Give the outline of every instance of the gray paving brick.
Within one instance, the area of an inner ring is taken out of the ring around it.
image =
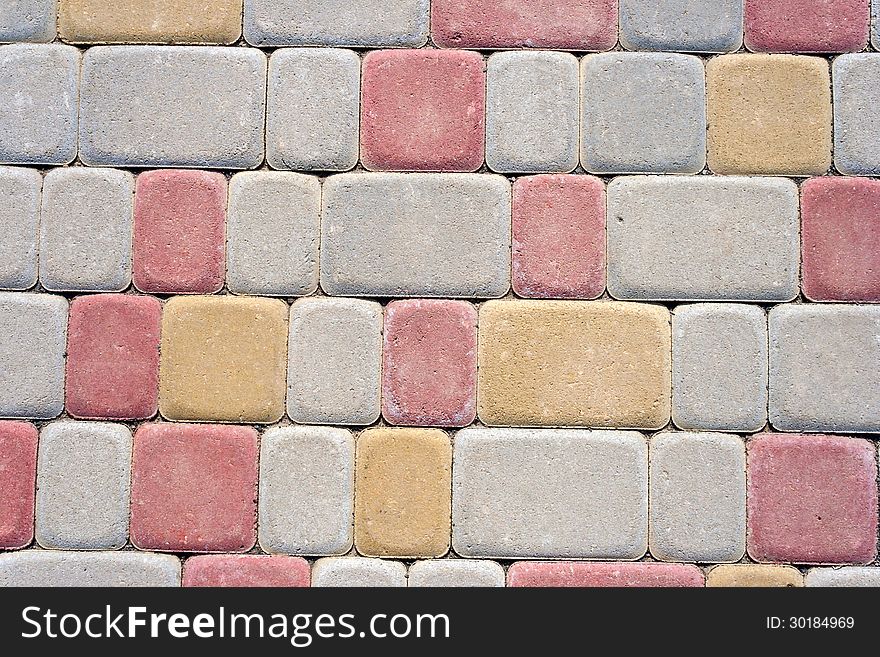
[[[290,313],[287,410],[290,418],[299,423],[317,424],[369,425],[376,421],[380,414],[383,309],[378,303],[352,299],[332,299],[315,297],[300,300],[293,304]]]
[[[27,551],[0,554],[0,587],[175,587],[180,585],[181,566],[179,559],[174,556],[135,551],[89,552],[72,552],[49,550],[25,550]]]
[[[260,46],[283,45],[325,45],[366,47],[393,46],[419,47],[427,42],[429,30],[429,0],[360,0],[354,3],[349,0],[244,0],[244,35],[249,44]]]
[[[37,42],[44,43],[52,41],[56,35],[56,24],[58,8],[58,0],[5,0],[0,7],[0,43],[7,42]]]
[[[88,165],[147,167],[153,166],[180,167],[191,166],[236,169],[254,168],[263,161],[267,63],[265,55],[256,49],[189,46],[127,46],[100,46],[89,49],[83,59],[80,135],[81,159]]]
[[[578,164],[579,122],[579,64],[575,57],[568,53],[523,51],[498,53],[489,57],[487,73],[486,162],[493,171],[508,173],[571,172]]]
[[[433,560],[418,561],[411,565],[408,572],[408,586],[413,587],[505,587],[505,571],[497,562],[482,560],[448,559]]]
[[[849,175],[880,175],[880,153],[876,147],[880,137],[880,87],[876,84],[880,73],[880,53],[842,54],[835,59],[832,67],[834,122],[834,164],[839,172]]]
[[[623,46],[630,50],[646,50],[692,52],[732,52],[738,50],[743,42],[743,0],[653,0],[620,0],[620,40]]]
[[[49,419],[58,416],[63,409],[64,391],[64,362],[66,342],[68,303],[64,298],[55,295],[6,292],[0,294],[0,417],[11,418]]]
[[[511,195],[509,182],[502,177],[483,174],[445,174],[353,173],[334,176],[324,182],[321,257],[321,285],[326,294],[353,296],[501,297],[510,288]]]
[[[861,567],[851,566],[839,568],[813,568],[808,571],[805,578],[805,586],[810,587],[880,587],[880,567]]]
[[[746,511],[745,446],[742,439],[733,435],[714,433],[661,433],[652,438],[650,444],[650,551],[653,557],[661,561],[715,563],[736,562],[744,556],[746,545]]]
[[[77,132],[80,67],[80,53],[75,47],[63,45],[12,44],[0,47],[0,120],[0,163],[25,164],[67,164],[75,159],[77,152]]]
[[[452,515],[454,551],[461,556],[497,558],[638,559],[647,551],[648,500],[648,450],[645,437],[635,432],[538,429],[488,429],[472,428],[457,432],[454,442]]]
[[[35,285],[37,281],[37,257],[39,215],[41,198],[42,177],[38,170],[0,166],[0,234],[4,235],[0,243],[0,290],[25,290]]]
[[[38,461],[35,534],[38,543],[45,548],[86,550],[115,549],[123,547],[128,539],[132,435],[128,428],[120,424],[63,421],[53,423],[43,428],[40,434]]]
[[[359,57],[351,50],[316,48],[295,48],[275,51],[269,62],[269,80],[267,114],[267,160],[270,166],[277,169],[343,171],[356,166],[359,154],[359,121],[361,65]]]
[[[687,55],[658,53],[615,53],[587,55],[581,62],[582,121],[581,126],[581,165],[592,173],[696,173],[704,169],[706,158],[706,94],[704,65],[699,58]]]
[[[871,0],[872,25],[871,34],[871,43],[875,50],[880,50],[880,0]]]
[[[769,415],[771,424],[780,431],[800,431],[872,433],[880,430],[880,307],[848,305],[792,305],[775,307],[769,314],[770,367],[769,372]]]
[[[50,291],[122,291],[131,283],[134,177],[129,173],[113,169],[74,167],[50,170],[44,179],[40,227],[39,267],[41,284]]]
[[[325,427],[281,427],[266,431],[261,440],[259,495],[259,541],[263,550],[270,553],[305,555],[330,555],[343,554],[350,550],[353,542],[353,519],[354,437],[345,429]]]
[[[790,301],[798,294],[800,253],[798,189],[792,181],[779,178],[640,176],[616,179],[608,186],[608,291],[614,298],[629,300],[683,300]]]
[[[678,306],[673,313],[672,324],[673,337],[672,348],[673,377],[672,416],[675,425],[682,429],[725,431],[758,431],[767,423],[768,352],[767,319],[763,310],[756,306],[717,303]]]
[[[313,566],[311,584],[314,587],[407,587],[406,568],[402,562],[378,559],[357,557],[327,557],[316,561]]]
[[[317,290],[319,273],[320,213],[321,186],[318,178],[301,174],[261,171],[235,174],[230,183],[227,223],[227,284],[230,291],[237,294],[280,296],[305,296]]]

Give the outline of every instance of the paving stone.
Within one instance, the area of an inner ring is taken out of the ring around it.
[[[82,292],[104,291],[121,292],[131,284],[132,226],[134,179],[129,173],[113,169],[96,169],[74,167],[50,170],[44,178],[40,224],[39,266],[40,282],[46,290]]]
[[[769,314],[770,361],[769,374],[769,419],[774,428],[784,431],[832,431],[852,433],[875,433],[880,431],[880,371],[876,366],[880,353],[880,306],[814,305],[776,306]]]
[[[508,587],[672,587],[704,587],[704,578],[702,571],[697,566],[681,564],[633,563],[519,562],[512,565],[508,572]]]
[[[392,302],[386,307],[384,327],[382,404],[384,418],[391,424],[400,425],[457,427],[471,424],[476,416],[477,342],[477,311],[471,303],[461,301],[427,300],[402,300]]]
[[[355,167],[359,156],[359,118],[361,63],[358,55],[351,50],[315,48],[277,50],[269,60],[269,85],[267,115],[267,161],[271,167],[278,169],[344,171]]]
[[[608,291],[614,298],[635,300],[790,301],[799,293],[799,192],[792,180],[718,176],[684,177],[639,177],[616,178],[608,187]]]
[[[345,429],[325,427],[288,427],[271,428],[262,435],[261,446],[259,496],[259,542],[262,549],[270,553],[309,555],[325,555],[344,554],[352,548],[353,540],[354,467],[355,445],[353,435]]]
[[[510,183],[502,177],[489,175],[407,174],[353,174],[334,176],[325,181],[323,188],[321,263],[321,285],[325,293],[332,295],[395,297],[403,296],[488,298],[504,296],[510,288]]]
[[[804,577],[797,569],[789,566],[754,564],[730,564],[716,566],[708,571],[706,587],[804,587]]]
[[[662,433],[652,437],[650,445],[650,550],[653,557],[662,561],[713,563],[738,561],[745,555],[746,513],[745,447],[741,438],[732,435],[715,433]]]
[[[861,439],[820,435],[797,435],[763,434],[748,443],[748,549],[750,557],[760,562],[823,563],[871,563],[877,555],[878,501],[876,452],[873,443]]]
[[[872,16],[871,25],[872,25],[871,32],[871,44],[875,50],[880,50],[880,0],[871,0],[871,18]]]
[[[405,565],[398,561],[394,561],[356,557],[328,557],[316,561],[313,566],[311,585],[316,587],[407,587],[406,569]]]
[[[298,557],[251,555],[202,555],[187,559],[184,566],[182,587],[245,587],[251,588],[262,587],[308,587],[310,580],[310,566],[306,560]]]
[[[80,53],[76,48],[64,45],[13,44],[0,47],[0,96],[7,100],[0,105],[0,163],[52,165],[61,165],[71,163],[77,155],[77,138]]]
[[[841,568],[815,568],[808,571],[805,579],[806,587],[880,587],[880,567],[843,567]]]
[[[157,413],[158,403],[159,351],[162,304],[153,297],[109,294],[75,298],[70,306],[66,369],[66,408],[69,414],[77,418],[96,419],[134,420],[151,418]]]
[[[481,307],[479,322],[478,416],[483,423],[492,426],[580,426],[657,429],[667,425],[670,415],[671,365],[671,341],[668,310],[660,306],[611,302],[544,301],[504,301],[489,302]]]
[[[452,500],[453,548],[460,556],[496,558],[552,558],[639,559],[646,553],[648,542],[648,447],[643,435],[634,432],[567,430],[486,429],[470,428],[457,432],[454,442]]]
[[[516,173],[553,172],[571,172],[578,164],[579,119],[579,62],[570,53],[545,52],[506,52],[493,55],[489,58],[487,74],[486,162],[493,171]]]
[[[505,587],[505,571],[498,563],[491,561],[456,559],[417,561],[410,566],[408,573],[408,587]]]
[[[8,292],[0,294],[0,417],[13,418],[48,419],[58,416],[63,411],[64,385],[64,363],[67,327],[68,303],[62,296]]]
[[[865,178],[822,177],[809,180],[801,186],[802,250],[803,272],[802,281],[804,295],[812,301],[853,301],[880,302],[880,182]]]
[[[0,198],[4,199],[0,207],[0,231],[4,236],[0,246],[0,290],[23,290],[33,287],[37,281],[38,226],[41,200],[42,177],[37,170],[8,167],[0,167]]]
[[[600,179],[585,175],[549,175],[519,177],[513,185],[512,214],[512,283],[514,292],[521,297],[591,299],[599,297],[605,290],[605,256],[606,242],[605,225],[606,201],[604,184]]]
[[[0,43],[7,42],[49,42],[55,39],[56,33],[56,21],[58,0],[8,0],[0,10]]]
[[[242,30],[242,0],[139,0],[134,3],[120,3],[113,0],[60,0],[59,29],[61,39],[74,43],[209,43],[232,44],[240,38]]]
[[[34,509],[38,434],[34,425],[25,422],[7,421],[0,421],[0,496],[4,501],[0,508],[0,549],[19,549],[31,543],[34,532]]]
[[[498,49],[518,47],[586,51],[607,50],[613,48],[617,40],[617,0],[433,0],[431,28],[433,43],[446,48],[465,48]]]
[[[346,0],[244,0],[244,35],[249,44],[257,46],[302,45],[327,45],[365,47],[404,46],[419,47],[425,44],[428,38],[429,0],[361,0],[354,4]]]
[[[831,164],[832,136],[832,115],[830,79],[827,61],[821,58],[790,55],[768,55],[736,54],[712,58],[706,66],[708,98],[708,165],[716,174],[779,175],[804,176],[825,174]]]
[[[131,541],[137,548],[171,552],[247,552],[256,542],[258,436],[254,428],[238,426],[166,424],[143,424],[135,433],[132,466]]]
[[[369,425],[376,421],[380,414],[383,310],[380,304],[361,300],[314,297],[300,300],[290,308],[287,413],[294,422],[309,424]]]
[[[620,0],[620,42],[628,50],[643,50],[697,52],[731,52],[739,49],[743,41],[743,0],[715,0],[708,2],[701,0]]]
[[[128,428],[119,424],[62,421],[45,426],[40,434],[37,479],[36,512],[36,540],[43,548],[85,550],[116,549],[123,547],[128,539],[132,437]]]
[[[230,181],[226,253],[226,279],[229,290],[236,294],[279,296],[304,296],[314,293],[318,287],[319,263],[321,185],[318,178],[295,173],[261,171],[236,174]]]
[[[361,161],[367,170],[386,171],[437,171],[472,172],[480,168],[484,159],[486,83],[485,62],[479,53],[456,50],[430,50],[392,50],[371,52],[364,57],[362,78]]]
[[[373,428],[365,431],[358,437],[356,454],[354,539],[358,553],[367,556],[392,557],[439,557],[448,553],[450,540],[450,498],[452,449],[448,435],[439,429],[399,429]]]
[[[134,217],[133,281],[138,290],[145,292],[166,293],[213,293],[222,289],[225,272],[225,223],[227,203],[227,181],[223,174],[199,171],[158,170],[141,174],[137,180]]]
[[[80,158],[91,167],[102,165],[140,167],[164,166],[245,169],[258,166],[263,161],[267,65],[266,55],[255,49],[175,46],[100,46],[89,49],[83,59],[80,111]]]
[[[698,57],[681,54],[617,52],[586,56],[581,63],[582,122],[581,127],[581,164],[588,171],[595,173],[698,173],[704,168],[706,161],[706,94],[704,65]]]
[[[176,587],[180,585],[181,568],[179,559],[171,555],[154,554],[136,551],[84,552],[72,552],[49,550],[28,550],[23,552],[0,554],[0,587]]]
[[[673,376],[672,419],[680,429],[726,431],[758,431],[767,423],[768,384],[768,352],[767,317],[762,309],[754,306],[734,304],[695,304],[676,307],[672,317],[672,360]]]
[[[868,44],[870,18],[868,0],[745,0],[744,24],[745,34],[745,44],[751,51],[770,52],[852,52],[863,50]]]
[[[880,70],[880,54],[874,53],[841,55],[834,60],[833,71],[834,118],[835,122],[834,165],[839,172],[849,175],[880,175],[880,159],[875,148],[880,136],[880,111],[877,107],[880,99],[876,83]]]
[[[284,414],[285,371],[287,358],[287,305],[278,299],[226,297],[174,297],[164,305],[160,354],[160,411],[166,419],[253,423],[274,423]]]

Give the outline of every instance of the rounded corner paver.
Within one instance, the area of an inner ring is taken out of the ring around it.
[[[255,555],[201,555],[192,557],[186,560],[183,566],[182,587],[240,587],[255,588],[260,587],[283,588],[306,587],[310,585],[310,565],[306,560],[300,557]]]
[[[829,53],[854,52],[862,50],[869,44],[870,8],[867,0],[838,0],[819,2],[812,0],[744,0],[744,19],[745,45],[750,51],[780,53],[792,52],[809,53]]]
[[[758,587],[762,588],[773,587],[804,587],[804,577],[798,569],[787,565],[751,564],[723,564],[710,569],[707,574],[706,587]]]
[[[36,474],[38,445],[38,431],[32,423],[19,421],[0,420],[0,491],[3,491],[4,502],[0,507],[0,550],[15,550],[27,547],[34,538]]]
[[[403,562],[360,557],[326,557],[313,563],[311,585],[315,587],[407,587],[407,576],[406,567]]]
[[[711,53],[725,53],[739,50],[743,43],[743,0],[713,0],[709,2],[702,0],[620,0],[620,42],[625,49],[636,51],[669,51]]]

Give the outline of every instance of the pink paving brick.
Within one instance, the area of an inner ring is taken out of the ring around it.
[[[0,421],[0,549],[17,549],[27,546],[33,540],[38,432],[34,425],[26,422],[10,421]]]
[[[175,294],[180,293],[214,293],[222,288],[225,275],[225,219],[227,199],[227,183],[223,174],[200,171],[174,170],[157,170],[141,174],[137,179],[135,199],[133,256],[133,280],[137,289],[145,292]]]
[[[507,577],[507,585],[511,587],[702,587],[705,583],[704,575],[700,569],[693,565],[629,562],[615,563],[555,562],[517,562],[510,567]]]
[[[190,558],[185,562],[182,581],[183,587],[308,587],[310,583],[310,567],[307,561],[300,557],[251,555],[204,555]]]
[[[760,562],[825,563],[869,563],[876,557],[878,510],[877,469],[874,446],[867,440],[821,435],[767,434],[750,441],[748,445],[748,552],[753,559]]]
[[[383,366],[383,415],[389,423],[399,425],[459,427],[472,423],[476,416],[476,382],[477,312],[472,304],[462,301],[428,300],[405,300],[390,303],[386,309],[384,329]]]
[[[603,183],[598,178],[582,175],[540,175],[518,178],[513,188],[513,289],[519,296],[537,298],[592,299],[600,297],[605,288],[605,191]]]
[[[479,53],[462,51],[422,50],[373,51],[364,58],[362,88],[361,160],[366,169],[389,171],[428,171],[473,172],[482,165],[484,156],[485,64]]]
[[[139,549],[178,552],[246,552],[256,543],[257,457],[257,432],[249,427],[225,425],[145,424],[135,433],[132,463],[131,541]]]
[[[855,301],[880,302],[880,181],[864,178],[822,177],[809,180],[801,188],[802,205],[803,289],[805,296],[814,301]]]
[[[480,48],[493,49],[522,47],[569,50],[599,51],[612,49],[618,41],[618,0],[432,0],[432,39],[438,46],[452,48]]]
[[[863,49],[868,43],[870,19],[869,0],[745,0],[745,44],[751,50],[761,52],[855,52]]]
[[[78,298],[71,302],[68,331],[68,353],[66,365],[66,406],[69,413],[76,418],[133,420],[150,418],[157,412],[158,400],[159,348],[161,313],[161,303],[152,297],[116,294],[103,294]]]

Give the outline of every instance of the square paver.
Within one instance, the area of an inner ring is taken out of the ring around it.
[[[0,10],[0,43],[7,42],[36,42],[43,43],[53,41],[56,36],[56,21],[58,10],[58,0],[8,0]]]
[[[226,297],[174,297],[165,304],[162,321],[159,406],[161,413],[166,419],[250,423],[274,423],[283,416],[287,351],[287,306],[278,299]]]
[[[128,539],[132,437],[128,428],[123,425],[95,422],[77,422],[64,421],[49,424],[40,432],[36,504],[36,540],[43,548],[81,550],[117,549],[124,546]]]
[[[135,551],[119,551],[85,552],[45,550],[28,550],[22,552],[0,555],[0,587],[179,587],[181,578],[181,565],[178,557]]]
[[[80,52],[72,46],[50,44],[14,44],[0,47],[0,97],[5,99],[0,106],[0,163],[52,165],[61,165],[71,163],[77,155],[78,102],[80,85]]]
[[[67,412],[76,418],[128,420],[145,419],[155,416],[158,408],[159,352],[162,304],[153,297],[111,294],[75,298],[70,306],[65,387]]]
[[[795,567],[780,565],[758,564],[725,564],[710,569],[707,574],[706,587],[762,587],[804,587],[804,576]]]
[[[306,560],[298,557],[254,555],[202,555],[188,558],[184,565],[182,583],[183,587],[214,587],[279,588],[308,587],[310,582],[310,565]]]
[[[567,587],[582,588],[605,587],[633,587],[637,588],[654,587],[669,588],[692,587],[704,587],[705,578],[701,570],[695,566],[686,564],[636,563],[574,563],[552,562],[518,562],[509,567],[507,586],[512,587]]]
[[[424,300],[403,300],[390,303],[386,309],[384,325],[383,375],[383,415],[390,424],[418,426],[465,426],[472,423],[476,416],[477,338],[477,312],[473,305],[464,301]]]
[[[40,224],[39,269],[40,282],[46,290],[67,292],[122,291],[131,284],[134,177],[129,173],[113,169],[73,167],[50,170],[44,178]]]
[[[875,176],[880,174],[880,157],[875,146],[880,136],[880,111],[878,105],[880,98],[876,83],[877,77],[880,73],[880,54],[874,53],[841,55],[834,60],[833,70],[834,122],[834,163],[837,170],[845,175],[864,175]]]
[[[433,560],[417,561],[410,566],[408,572],[408,587],[479,587],[484,588],[505,586],[505,571],[498,563],[493,561],[464,559],[441,559]]]
[[[34,514],[38,436],[37,428],[32,423],[12,421],[0,421],[0,487],[4,500],[0,508],[0,549],[17,549],[25,547],[31,543],[34,533]]]
[[[744,13],[745,45],[750,50],[758,52],[816,52],[821,53],[852,52],[863,50],[868,44],[869,36],[870,13],[868,0],[826,0],[818,2],[814,0],[744,0]]]
[[[0,230],[4,236],[0,244],[0,290],[27,290],[37,283],[38,246],[39,232],[38,228],[43,178],[38,170],[9,167],[0,167],[0,198],[4,199],[0,207]]]
[[[581,63],[582,118],[581,129],[581,164],[588,172],[605,174],[618,173],[698,173],[704,168],[706,160],[706,98],[704,65],[699,58],[688,55],[657,53],[627,53],[621,52],[586,56]]]
[[[373,559],[358,557],[328,557],[316,561],[313,566],[311,585],[315,587],[407,587],[407,576],[406,567],[402,562],[379,559]]]
[[[635,50],[724,53],[738,50],[743,43],[743,4],[742,0],[652,0],[620,0],[620,42],[626,49]]]
[[[246,552],[254,546],[256,539],[258,466],[258,435],[252,427],[207,425],[143,424],[135,434],[132,462],[131,515],[131,541],[139,549],[172,552]]]

